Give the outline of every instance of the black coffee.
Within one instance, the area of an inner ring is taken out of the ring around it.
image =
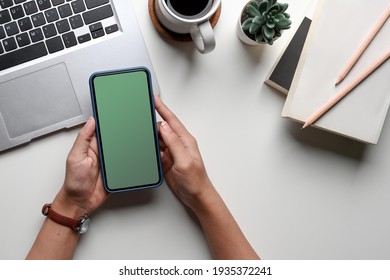
[[[167,3],[170,8],[175,12],[180,15],[190,17],[202,14],[202,11],[205,15],[211,6],[212,0],[166,0]]]

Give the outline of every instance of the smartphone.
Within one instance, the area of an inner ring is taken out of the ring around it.
[[[102,177],[104,186],[108,192],[118,192],[155,187],[159,186],[163,180],[155,111],[150,71],[143,67],[94,73],[90,78],[90,86],[92,106],[96,124],[96,132]]]

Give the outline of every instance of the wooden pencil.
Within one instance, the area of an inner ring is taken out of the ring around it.
[[[390,58],[390,48],[386,53],[377,59],[368,69],[364,71],[355,79],[347,86],[343,89],[337,94],[325,105],[317,111],[311,116],[308,119],[305,123],[302,128],[303,129],[309,126],[319,119],[323,115],[344,97],[356,87],[370,75],[377,69],[387,60]]]
[[[385,12],[376,24],[362,43],[358,50],[357,50],[343,69],[338,77],[337,81],[336,82],[336,86],[342,82],[349,72],[360,58],[362,54],[368,46],[379,31],[386,21],[390,16],[390,4],[389,6]]]

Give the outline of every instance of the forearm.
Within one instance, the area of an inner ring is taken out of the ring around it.
[[[241,230],[222,199],[212,186],[212,188],[208,193],[204,194],[195,207],[192,208],[198,218],[202,227],[212,255],[214,259],[259,259],[259,257],[245,237]]]
[[[53,260],[54,259],[72,259],[76,247],[79,239],[79,234],[70,228],[59,224],[53,221],[48,218],[47,217],[31,249],[26,258],[27,259]]]
[[[48,217],[47,217],[44,222],[38,235],[26,259],[72,259],[77,245],[80,234],[71,228],[54,221]],[[81,217],[83,214],[79,208],[72,206],[69,202],[65,193],[62,188],[57,195],[51,205],[51,208],[58,213],[63,216],[72,218]]]

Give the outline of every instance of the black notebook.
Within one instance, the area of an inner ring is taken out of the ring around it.
[[[291,86],[298,63],[306,40],[307,35],[309,31],[312,20],[305,16],[299,27],[277,62],[276,63],[269,76],[265,83],[283,93],[287,94]]]

